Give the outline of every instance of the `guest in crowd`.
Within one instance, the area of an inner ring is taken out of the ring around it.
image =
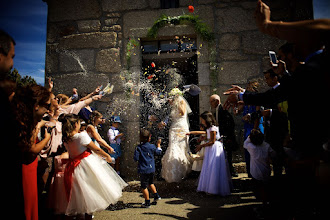
[[[94,141],[95,145],[99,147],[101,146],[105,148],[106,148],[109,153],[114,153],[114,149],[102,138],[98,131],[98,126],[102,123],[104,122],[102,114],[96,110],[92,112],[90,116],[89,123],[87,126],[86,130],[88,134],[92,139]]]
[[[38,160],[37,156],[46,145],[50,138],[50,134],[48,132],[46,126],[44,128],[45,122],[40,122],[44,114],[48,112],[51,104],[50,101],[50,92],[44,87],[37,85],[30,85],[19,89],[15,95],[13,102],[15,103],[16,117],[18,123],[19,135],[18,144],[23,154],[22,175],[24,199],[24,207],[26,219],[38,219],[38,200],[37,177],[37,172]],[[44,129],[45,135],[43,139],[39,140],[37,137],[40,129]]]
[[[235,131],[235,125],[234,120],[232,116],[227,110],[223,109],[219,96],[215,94],[213,94],[209,99],[211,107],[215,112],[214,111],[214,116],[219,127],[219,131],[220,133],[223,137],[223,142],[224,148],[226,153],[230,171],[232,175],[236,178],[237,174],[234,170],[232,163],[232,153],[238,149],[238,144],[236,140]]]
[[[116,171],[118,175],[121,175],[120,168],[120,158],[122,154],[121,145],[121,143],[123,139],[124,133],[122,133],[119,131],[119,127],[121,124],[122,123],[119,116],[114,116],[112,117],[111,118],[111,126],[108,131],[107,133],[108,139],[109,137],[110,146],[114,149],[114,153],[111,154],[111,156],[115,159],[115,163],[113,166]]]
[[[24,208],[24,203],[22,181],[22,153],[18,144],[19,130],[17,126],[16,115],[12,107],[10,98],[11,91],[4,88],[6,86],[0,86],[0,101],[1,105],[0,110],[0,114],[2,116],[2,126],[0,126],[0,134],[1,140],[10,140],[10,150],[13,156],[14,157],[5,157],[1,160],[1,167],[5,167],[7,168],[2,170],[2,174],[11,181],[3,181],[3,187],[7,190],[3,190],[2,198],[6,199],[9,198],[15,198],[9,202],[6,200],[3,204],[3,209],[10,213],[12,218],[19,219],[25,219]],[[15,48],[16,42],[8,33],[0,29],[0,83],[6,83],[3,81],[8,81],[7,76],[13,67],[15,54]],[[14,86],[16,86],[16,82],[12,82]]]
[[[148,186],[154,195],[154,204],[161,199],[153,182],[155,170],[155,165],[154,154],[160,154],[162,150],[160,146],[161,142],[160,138],[157,142],[157,146],[150,144],[151,136],[150,131],[143,129],[141,129],[140,134],[140,140],[141,144],[136,147],[134,154],[134,161],[138,162],[138,172],[140,175],[142,194],[145,199],[145,203],[141,204],[143,208],[149,208],[151,204],[150,201],[149,192],[147,188]]]

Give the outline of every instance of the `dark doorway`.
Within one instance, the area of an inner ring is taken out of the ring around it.
[[[192,84],[198,85],[197,64],[197,54],[193,54],[190,56],[184,57],[180,56],[176,57],[174,56],[170,58],[160,58],[156,55],[152,56],[144,56],[142,60],[142,77],[150,78],[154,75],[155,80],[151,81],[154,86],[160,90],[168,85],[168,80],[163,77],[159,77],[159,74],[154,72],[160,71],[164,71],[164,69],[175,68],[182,78],[182,80],[178,87],[181,90],[183,90],[183,85],[187,85]],[[199,96],[192,96],[189,94],[185,93],[184,97],[185,97],[189,104],[193,112],[189,115],[190,126],[190,130],[199,130]],[[144,124],[147,119],[148,115],[142,115],[141,120],[141,124]],[[143,98],[141,96],[141,102],[144,102]]]

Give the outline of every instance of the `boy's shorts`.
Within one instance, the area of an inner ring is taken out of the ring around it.
[[[110,144],[110,145],[114,150],[116,153],[112,154],[109,154],[116,159],[119,157],[121,157],[122,154],[121,147],[119,144]]]
[[[153,184],[154,174],[155,173],[151,173],[147,174],[140,174],[141,187],[142,189],[146,189],[148,185],[149,185]]]

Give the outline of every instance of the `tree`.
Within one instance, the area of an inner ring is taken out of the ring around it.
[[[22,77],[18,72],[18,70],[14,68],[9,74],[9,78],[14,81],[16,82],[17,86],[24,86],[32,84],[37,84],[35,80],[35,79],[30,76],[26,76]]]

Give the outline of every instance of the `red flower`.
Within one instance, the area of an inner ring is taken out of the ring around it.
[[[152,68],[156,68],[154,67],[156,66],[154,62],[152,62],[151,65]]]
[[[194,12],[194,7],[191,5],[189,5],[188,8],[189,12],[192,13]]]

